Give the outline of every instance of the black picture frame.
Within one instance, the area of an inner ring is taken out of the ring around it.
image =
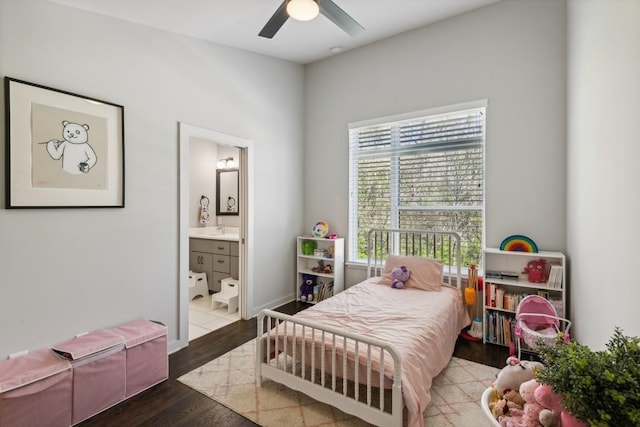
[[[4,77],[5,99],[5,205],[6,209],[25,208],[124,208],[125,203],[124,136],[124,107],[110,102],[8,77]]]
[[[218,169],[216,172],[216,216],[239,216],[239,170],[235,168],[233,169]]]

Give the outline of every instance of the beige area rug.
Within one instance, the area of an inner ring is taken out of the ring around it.
[[[255,342],[253,340],[180,377],[179,381],[258,424],[265,427],[298,426],[302,427],[321,426],[364,426],[368,424],[331,406],[315,401],[304,394],[268,380],[264,381],[262,387],[256,387],[254,371],[255,361]],[[431,394],[432,400],[424,414],[426,427],[474,427],[493,426],[484,414],[480,405],[480,399],[483,392],[497,373],[499,369],[453,357],[443,371],[434,379]]]

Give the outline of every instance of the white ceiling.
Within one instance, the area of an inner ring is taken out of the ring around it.
[[[335,54],[329,49],[339,47],[344,51],[376,41],[499,1],[495,0],[334,0],[334,2],[363,26],[366,32],[354,37],[349,36],[325,17],[320,15],[312,21],[300,22],[289,18],[272,40],[257,36],[259,32],[281,4],[283,0],[50,0],[57,3],[145,25],[291,61],[306,64]]]

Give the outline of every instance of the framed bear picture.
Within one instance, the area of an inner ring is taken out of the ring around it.
[[[11,78],[5,76],[6,161],[5,176],[5,208],[59,208],[124,207],[124,107],[113,103]]]

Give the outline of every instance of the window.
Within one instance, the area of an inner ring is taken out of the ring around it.
[[[458,231],[462,238],[462,265],[480,265],[483,238],[484,194],[484,150],[486,101],[353,124],[349,126],[350,153],[349,262],[366,262],[366,234],[370,228],[396,228]]]

